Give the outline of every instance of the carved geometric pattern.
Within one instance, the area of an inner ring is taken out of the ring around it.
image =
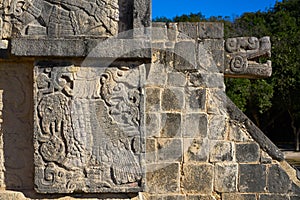
[[[141,78],[143,73],[142,66],[130,68],[126,67],[110,67],[105,69],[97,67],[77,67],[71,66],[35,66],[35,103],[34,107],[35,113],[34,119],[35,123],[34,139],[35,155],[35,188],[38,193],[106,192],[129,192],[140,191],[143,184],[143,169],[141,165],[143,144],[142,117],[141,106],[143,101],[140,89]]]

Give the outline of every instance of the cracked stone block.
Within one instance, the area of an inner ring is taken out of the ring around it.
[[[236,146],[236,158],[237,162],[242,163],[254,162],[258,162],[260,159],[260,149],[258,144],[256,143],[237,143]]]
[[[233,159],[233,149],[232,144],[231,142],[221,141],[211,141],[210,148],[210,162],[215,162],[232,161]]]
[[[154,113],[146,113],[146,137],[155,137],[159,136],[160,130],[160,120],[159,118],[160,114]]]
[[[179,192],[179,177],[180,179],[179,163],[161,163],[163,164],[158,164],[148,165],[146,169],[147,170],[146,175],[146,185],[147,191],[145,192],[160,194]]]
[[[199,88],[195,89],[190,87],[186,92],[186,107],[187,111],[194,112],[201,112],[205,111],[206,103],[206,91],[205,89],[201,89]]]
[[[146,110],[147,112],[152,111],[159,111],[160,109],[160,103],[161,89],[157,88],[146,88]]]
[[[185,123],[186,129],[183,136],[185,137],[192,138],[205,138],[207,135],[207,125],[208,123],[206,114],[194,113],[192,114],[187,114],[186,117]]]
[[[184,103],[184,94],[182,89],[180,88],[167,88],[163,90],[162,95],[162,110],[167,111],[180,111],[183,109]]]
[[[184,139],[184,162],[198,162],[202,161],[204,162],[208,161],[209,153],[209,140],[205,139],[203,140],[197,139]]]
[[[157,150],[158,156],[158,160],[161,161],[181,161],[183,152],[182,151],[182,143],[181,139],[158,139]]]
[[[151,37],[152,35],[152,40],[167,40],[168,36],[167,38],[167,26],[165,22],[153,22],[152,25],[152,33]]]
[[[180,137],[181,135],[181,124],[182,120],[181,118],[181,114],[177,113],[162,113],[161,116],[161,125],[160,136],[162,137],[169,138]]]
[[[231,193],[223,193],[222,196],[222,200],[257,200],[256,195],[254,194],[247,194]]]
[[[240,164],[239,167],[239,191],[242,192],[265,192],[266,186],[266,167],[265,165],[253,164]]]
[[[291,187],[291,181],[289,177],[285,171],[278,165],[271,165],[269,169],[269,172],[267,177],[268,179],[268,189],[270,193],[287,193]]]
[[[281,195],[269,194],[263,194],[259,195],[259,200],[290,200],[289,196],[285,195]]]
[[[209,164],[185,164],[183,167],[183,172],[184,174],[182,182],[182,185],[184,192],[189,193],[193,193],[210,194],[213,190],[213,174],[214,169],[213,165]]]
[[[233,192],[237,191],[237,185],[238,165],[236,164],[227,164],[221,163],[223,164],[216,164],[215,167],[214,182],[215,190],[222,193],[225,192]]]

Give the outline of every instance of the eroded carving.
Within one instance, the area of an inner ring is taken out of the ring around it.
[[[237,38],[230,38],[226,40],[225,45],[225,51],[226,49],[225,58],[226,58],[225,63],[225,74],[228,76],[246,76],[251,78],[256,77],[268,77],[271,75],[272,69],[271,65],[271,61],[267,60],[266,63],[260,63],[259,59],[263,57],[271,57],[271,43],[269,37],[263,37],[259,39],[255,37],[239,37]]]
[[[12,27],[13,33],[16,36],[28,36],[32,35],[37,36],[60,37],[75,36],[91,36],[104,37],[116,35],[118,33],[119,7],[117,0],[13,0],[7,5],[3,5],[5,11],[5,15]]]
[[[36,82],[35,113],[35,169],[36,173],[35,178],[36,191],[44,193],[100,192],[116,192],[139,191],[142,186],[142,168],[140,163],[142,150],[142,138],[140,112],[141,92],[139,88],[142,70],[140,66],[136,68],[122,67],[112,67],[105,70],[98,68],[87,68],[70,66],[54,67],[50,68],[38,66],[35,69]]]

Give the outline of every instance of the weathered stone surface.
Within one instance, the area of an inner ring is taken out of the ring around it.
[[[150,65],[150,68],[148,76],[146,78],[146,85],[161,86],[165,85],[166,83],[167,75],[164,69],[165,67],[164,65],[156,63]]]
[[[283,193],[281,194],[288,193],[288,192],[291,187],[291,181],[289,177],[285,171],[278,165],[271,165],[269,169],[268,176],[267,175],[268,181],[267,179],[268,184],[268,188],[269,192],[274,193]]]
[[[186,96],[186,107],[187,111],[194,112],[204,112],[206,107],[206,91],[205,89],[201,89],[199,88],[195,89],[191,87],[190,86],[185,94]]]
[[[290,196],[290,200],[300,200],[300,196]]]
[[[188,195],[186,198],[186,200],[216,200],[216,198],[210,195]]]
[[[183,42],[178,42],[175,44],[174,55],[175,53],[174,64],[175,62],[174,66],[176,70],[183,71],[194,71],[197,69],[196,56],[196,46],[195,42],[191,41],[181,41]]]
[[[150,200],[185,200],[185,195],[181,195],[173,194],[171,195],[152,195],[150,196]]]
[[[148,139],[150,138],[146,139],[146,149],[145,160],[147,164],[150,164],[155,162],[156,161],[157,153],[157,148],[156,139]]]
[[[209,155],[209,140],[205,139],[201,140],[202,139],[190,139],[186,138],[185,140],[184,138],[184,161],[185,163],[189,162],[193,162],[208,161]]]
[[[184,174],[182,182],[182,187],[185,192],[190,193],[210,194],[212,192],[213,188],[213,165],[207,164],[185,164],[183,167],[183,172]]]
[[[170,72],[172,73],[168,73],[167,85],[168,84],[170,86],[181,87],[185,86],[187,81],[186,74],[178,72]]]
[[[228,161],[232,161],[233,159],[233,149],[232,144],[231,142],[221,141],[211,141],[210,148],[210,162],[217,162]]]
[[[180,161],[182,160],[182,153],[183,155],[182,148],[182,143],[181,139],[158,139],[158,147],[157,145],[158,151],[158,160],[161,161],[169,162]]]
[[[154,113],[146,113],[146,121],[145,119],[146,125],[146,137],[158,137],[160,132],[160,114]]]
[[[76,191],[87,192],[123,192],[140,191],[142,187],[143,168],[140,164],[144,133],[140,131],[142,113],[140,113],[140,104],[142,97],[139,87],[143,69],[139,67],[129,69],[124,67],[120,68],[112,67],[107,69],[69,66],[50,64],[46,65],[42,64],[35,66],[35,73],[34,116],[35,176],[35,188],[38,193],[72,193]],[[49,174],[53,175],[49,180]]]
[[[205,22],[202,22],[198,23],[198,33],[200,38],[203,39],[222,39],[224,35],[224,27],[223,23]]]
[[[197,39],[198,37],[198,24],[196,23],[183,22],[179,22],[177,26],[178,28],[178,32],[180,32],[181,37],[184,37],[186,39]]]
[[[205,138],[207,135],[207,122],[208,124],[207,116],[206,114],[198,113],[193,113],[191,114],[186,114],[185,124],[186,128],[186,129],[184,132],[183,137],[194,138]]]
[[[160,102],[161,96],[161,89],[159,88],[146,88],[146,111],[159,111],[161,108]]]
[[[168,39],[167,34],[167,24],[164,22],[152,22],[152,41],[159,41],[163,40],[164,41]]]
[[[265,165],[253,164],[248,164],[250,165],[244,164],[240,164],[239,167],[239,191],[242,192],[264,192],[266,189],[266,167]]]
[[[216,191],[219,192],[236,192],[237,190],[238,170],[238,165],[236,164],[217,164],[215,165],[214,182],[214,186]]]
[[[260,149],[257,143],[251,142],[253,143],[237,143],[235,148],[236,152],[236,158],[237,162],[241,163],[254,162],[258,162],[260,159]]]
[[[229,120],[229,140],[231,140],[237,142],[244,142],[251,141],[251,139],[248,133],[246,132],[245,127],[244,127],[237,122],[233,120]]]
[[[225,116],[221,115],[209,115],[208,130],[208,135],[209,139],[216,140],[223,140],[225,139],[226,127],[226,120]]]
[[[158,164],[148,165],[146,171],[146,175],[147,183],[146,181],[147,192],[151,193],[162,194],[170,193],[179,192],[179,180],[180,176],[179,171],[179,163],[167,163],[163,164]]]
[[[161,97],[162,105],[162,110],[167,111],[181,111],[184,107],[184,93],[182,88],[165,88],[162,93],[162,99]]]
[[[261,160],[260,160],[262,164],[268,164],[272,162],[272,158],[266,153],[267,152],[261,151]]]
[[[289,196],[287,195],[282,195],[266,194],[263,194],[259,195],[259,200],[290,200]]]
[[[230,193],[223,193],[222,196],[222,200],[257,200],[256,195],[254,194],[246,194]]]
[[[161,126],[160,135],[161,137],[172,138],[177,137],[181,137],[181,129],[182,119],[181,114],[177,113],[162,113],[161,116]]]

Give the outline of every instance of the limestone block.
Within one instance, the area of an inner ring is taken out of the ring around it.
[[[179,180],[180,176],[179,169],[179,163],[162,163],[160,164],[148,165],[146,171],[146,192],[158,194],[162,194],[179,192]]]
[[[216,140],[223,140],[225,139],[226,129],[227,128],[226,124],[226,120],[225,116],[221,115],[209,115],[208,128],[208,132],[209,139]]]
[[[150,68],[149,73],[146,78],[146,85],[149,86],[161,86],[165,85],[167,77],[167,75],[165,71],[165,66],[163,64],[153,63],[155,64],[151,64]]]
[[[162,113],[161,116],[161,124],[160,137],[171,138],[177,137],[177,138],[181,137],[182,118],[180,113]]]
[[[183,141],[184,141],[184,161],[185,163],[192,162],[207,162],[209,157],[209,140],[207,139],[202,139],[204,140],[198,139],[185,138]]]
[[[155,162],[156,161],[157,153],[157,148],[156,139],[148,139],[150,138],[146,139],[146,147],[145,160],[147,164],[150,164]]]
[[[160,139],[160,138],[156,141],[158,142],[157,149],[158,157],[158,161],[165,162],[170,162],[181,161],[183,156],[183,147],[182,140],[180,139],[166,139],[164,138]]]
[[[168,84],[170,86],[181,87],[185,86],[187,81],[186,76],[186,74],[178,72],[170,72],[172,73],[168,73],[167,85]]]
[[[158,137],[160,133],[160,115],[157,113],[146,113],[146,121],[145,119],[146,125],[146,136],[147,138],[152,137]]]
[[[283,195],[267,194],[263,194],[259,195],[259,200],[290,200],[289,196],[287,195]]]
[[[211,141],[210,148],[210,162],[217,162],[232,161],[233,159],[233,146],[231,142],[221,141]]]
[[[200,38],[203,39],[222,39],[224,36],[224,27],[223,23],[207,22],[199,22],[198,27],[198,33]]]
[[[216,191],[219,192],[236,192],[237,190],[238,170],[238,165],[236,164],[219,164],[219,163],[215,165],[214,182],[214,186]]]
[[[258,144],[253,142],[251,143],[236,143],[236,148],[235,146],[236,154],[236,158],[237,162],[242,163],[254,162],[258,162],[260,159],[260,149]]]
[[[208,124],[207,116],[206,114],[198,113],[194,113],[190,114],[186,114],[185,125],[186,128],[183,135],[184,137],[193,138],[205,138],[207,135],[207,122]]]
[[[175,56],[174,60],[175,64],[174,66],[176,70],[181,71],[195,71],[198,67],[197,68],[196,57],[196,46],[195,42],[191,41],[180,41],[182,42],[178,42],[175,44],[175,48],[174,50]]]
[[[239,167],[239,191],[242,192],[265,192],[266,188],[266,167],[265,165],[253,164],[240,164]]]
[[[186,110],[189,112],[204,112],[206,107],[206,89],[189,87],[186,91],[185,96],[186,94]]]
[[[182,186],[183,190],[187,193],[192,193],[209,194],[212,192],[213,188],[213,178],[214,170],[213,165],[207,164],[184,164],[183,169],[184,177],[183,175]]]
[[[161,108],[160,104],[161,94],[161,89],[159,88],[146,88],[146,110],[147,112],[152,111],[160,111]]]
[[[254,194],[247,194],[231,193],[223,193],[222,196],[222,200],[257,200],[256,195]]]
[[[162,93],[162,99],[161,97],[162,105],[162,110],[165,111],[181,111],[184,107],[184,93],[182,88],[165,88]]]
[[[289,177],[285,171],[278,165],[271,165],[267,176],[268,180],[268,189],[270,193],[283,193],[281,194],[288,193],[288,192],[291,187],[291,181]]]
[[[183,22],[179,22],[177,26],[178,28],[179,35],[180,39],[197,39],[198,37],[198,25],[197,23]]]
[[[217,199],[213,196],[209,195],[188,195],[186,198],[186,200],[215,200]]]
[[[167,24],[164,22],[152,22],[152,41],[157,41],[166,40],[168,39],[167,32]]]

